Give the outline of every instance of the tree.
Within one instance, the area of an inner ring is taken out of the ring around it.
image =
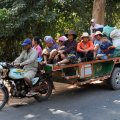
[[[120,28],[120,13],[119,15],[120,9],[120,1],[118,0],[107,0],[106,3],[106,13],[105,22],[106,24],[111,26],[115,26],[119,28]]]
[[[105,12],[106,0],[94,0],[93,6],[92,19],[93,17],[96,21],[96,23],[101,24],[105,25],[104,24]]]

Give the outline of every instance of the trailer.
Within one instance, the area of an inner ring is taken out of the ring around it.
[[[82,62],[75,64],[58,65],[50,64],[46,64],[48,65],[44,66],[44,71],[48,74],[49,74],[53,81],[61,82],[63,83],[76,84],[80,86],[83,85],[88,84],[94,81],[102,80],[102,81],[106,80],[109,82],[107,82],[111,87],[111,88],[115,90],[120,89],[120,57],[115,57],[117,58],[110,58],[106,60],[95,60],[87,62]]]

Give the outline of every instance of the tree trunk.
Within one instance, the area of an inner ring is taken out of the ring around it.
[[[104,25],[104,20],[105,10],[106,0],[94,0],[93,7],[92,18],[94,18],[96,22],[96,23]]]

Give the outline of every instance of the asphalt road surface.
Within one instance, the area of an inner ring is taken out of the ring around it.
[[[120,90],[114,91],[104,84],[97,84],[87,85],[81,88],[76,88],[76,87],[65,84],[61,84],[55,83],[56,89],[50,99],[46,101],[38,103],[33,98],[17,99],[10,99],[9,104],[10,105],[6,105],[4,109],[0,112],[0,120],[120,120]]]

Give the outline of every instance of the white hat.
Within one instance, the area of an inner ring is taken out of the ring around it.
[[[87,32],[83,32],[82,36],[81,37],[81,38],[86,37],[90,37],[88,33]]]
[[[96,31],[95,33],[95,37],[97,35],[103,35],[102,32],[98,31]]]
[[[91,22],[95,22],[95,19],[91,19]]]

